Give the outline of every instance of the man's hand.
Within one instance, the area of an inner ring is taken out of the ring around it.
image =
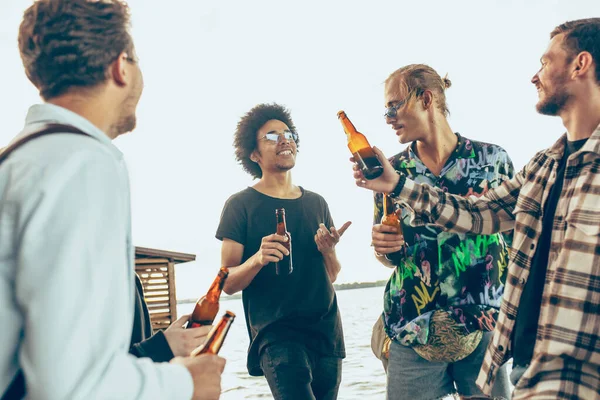
[[[376,253],[381,254],[389,254],[397,252],[403,248],[405,243],[404,238],[399,232],[398,227],[379,224],[377,224],[372,226],[372,244]]]
[[[190,317],[190,315],[183,315],[169,326],[164,332],[164,335],[172,351],[175,356],[189,356],[191,351],[205,342],[208,333],[213,325],[194,328],[184,329],[183,327]]]
[[[385,156],[377,147],[372,147],[382,165],[385,171],[378,178],[371,180],[366,180],[366,179],[352,156],[349,160],[354,163],[353,166],[354,176],[357,186],[383,193],[389,193],[393,191],[398,183],[399,179],[399,175],[398,174]]]
[[[257,252],[253,256],[256,265],[262,267],[272,262],[277,262],[283,259],[284,255],[289,255],[289,251],[284,247],[283,243],[287,241],[287,236],[283,236],[276,234],[272,234],[262,238],[261,246]]]
[[[314,237],[315,242],[319,251],[324,255],[333,251],[334,251],[336,245],[339,241],[341,237],[347,229],[352,223],[351,221],[347,221],[338,231],[333,225],[329,231],[323,223],[321,223],[317,232]]]
[[[225,359],[216,355],[208,354],[204,354],[196,357],[175,357],[170,363],[180,364],[186,367],[192,376],[194,388],[193,400],[215,400],[219,399],[221,392],[221,378],[225,365]]]

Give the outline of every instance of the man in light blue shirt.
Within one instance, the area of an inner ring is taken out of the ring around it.
[[[218,399],[220,392],[220,379],[225,363],[219,356],[180,357],[169,363],[158,364],[128,354],[133,320],[134,272],[128,173],[121,153],[110,140],[135,128],[135,108],[144,86],[129,32],[129,9],[121,0],[73,0],[67,1],[39,0],[26,11],[19,31],[19,47],[27,76],[38,89],[46,104],[32,106],[27,116],[25,128],[14,140],[22,139],[49,123],[72,125],[88,135],[54,133],[31,140],[13,152],[0,166],[0,324],[2,328],[2,345],[0,349],[0,398],[21,370],[28,399]]]

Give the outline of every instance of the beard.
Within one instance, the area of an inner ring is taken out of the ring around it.
[[[121,113],[115,124],[111,127],[111,131],[114,137],[133,131],[135,129],[137,121],[135,110],[136,110],[137,100],[140,97],[129,95],[123,102],[120,108],[121,109]]]
[[[122,116],[116,124],[112,128],[113,133],[117,136],[123,134],[133,131],[135,129],[137,120],[135,114],[131,114],[126,116]]]
[[[133,85],[131,92],[128,95],[123,101],[120,108],[121,112],[115,124],[111,128],[114,137],[133,131],[135,128],[137,123],[136,112],[137,105],[141,96],[143,88],[143,82],[140,76]]]
[[[551,116],[557,116],[564,108],[571,96],[565,88],[566,77],[562,77],[553,82],[553,90],[550,92],[546,92],[543,86],[542,90],[545,95],[545,99],[540,99],[536,106],[536,110],[541,114]]]

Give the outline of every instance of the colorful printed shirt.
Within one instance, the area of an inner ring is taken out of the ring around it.
[[[465,335],[478,330],[488,331],[493,330],[504,289],[508,253],[506,241],[502,234],[482,235],[448,233],[431,223],[411,227],[409,210],[401,210],[402,227],[406,244],[403,250],[387,257],[395,269],[385,288],[383,316],[388,337],[404,345],[427,344],[430,318],[435,310],[449,311],[458,325],[464,329]],[[479,197],[513,176],[514,172],[512,162],[504,149],[496,145],[473,141],[457,135],[459,143],[438,177],[429,171],[413,150],[412,146],[390,159],[395,169],[419,183],[424,183],[458,195]],[[378,192],[375,196],[374,224],[380,223],[383,214],[382,195]]]
[[[568,157],[561,194],[555,212],[549,257],[538,325],[538,332],[531,363],[515,387],[514,400],[534,397],[570,399],[597,399],[600,388],[600,125],[582,148]],[[484,393],[490,394],[499,368],[511,357],[511,339],[518,308],[528,305],[521,303],[522,291],[529,277],[531,265],[541,233],[545,201],[556,180],[558,164],[564,153],[566,134],[551,147],[540,152],[513,178],[479,198],[466,198],[450,195],[439,189],[417,183],[402,176],[396,189],[399,193],[397,200],[413,212],[415,223],[434,223],[451,231],[489,234],[514,229],[505,293],[493,338],[488,348],[477,383]]]

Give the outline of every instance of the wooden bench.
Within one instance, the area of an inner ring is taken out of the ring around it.
[[[181,253],[140,247],[135,247],[135,269],[142,282],[144,290],[144,296],[149,310],[153,328],[155,330],[166,328],[177,319],[177,308],[175,278],[175,265],[195,260],[196,256],[192,254]]]

